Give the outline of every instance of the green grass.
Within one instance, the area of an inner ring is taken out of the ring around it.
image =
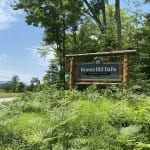
[[[19,93],[10,93],[0,92],[0,98],[6,98],[17,97],[21,94]]]
[[[58,90],[52,87],[52,88],[37,93],[31,92],[27,92],[11,103],[0,105],[0,150],[14,150],[18,149],[25,150],[64,150],[62,149],[71,150],[97,150],[101,149],[108,150],[146,150],[150,149],[150,97],[142,95],[138,95],[130,93],[127,97],[124,93],[111,92],[110,97],[107,90],[107,94],[103,95],[97,91],[91,88],[84,91],[68,91]]]

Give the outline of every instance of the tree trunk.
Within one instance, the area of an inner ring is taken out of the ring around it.
[[[103,28],[104,32],[106,32],[106,18],[105,5],[105,0],[102,0],[102,10],[103,22],[103,26],[104,30]]]
[[[61,58],[61,65],[60,63],[61,68],[60,73],[60,79],[63,87],[65,88],[65,57],[66,49],[65,51],[66,47],[65,45],[66,39],[66,30],[65,32],[66,28],[65,15],[65,11],[63,7],[65,7],[63,5],[63,1],[61,0],[61,4],[60,2],[61,6],[60,7],[63,13],[62,14],[63,20],[62,21],[63,23],[61,37],[61,53],[60,58],[61,56],[60,60]]]
[[[66,84],[65,79],[65,57],[66,49],[65,51],[66,47],[65,41],[66,39],[66,33],[64,28],[63,31],[63,37],[62,50],[62,82],[64,89],[66,85],[64,84]]]
[[[122,49],[122,37],[121,24],[120,11],[120,0],[115,0],[115,9],[116,13],[115,11],[115,17],[117,25],[117,41],[118,45],[117,43],[117,49],[120,50]]]

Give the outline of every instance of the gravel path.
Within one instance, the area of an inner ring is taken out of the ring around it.
[[[14,98],[0,98],[0,104],[3,102],[8,102],[14,100],[16,98],[12,97]]]

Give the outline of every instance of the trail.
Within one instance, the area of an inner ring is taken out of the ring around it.
[[[16,98],[13,97],[9,98],[0,98],[0,104],[4,102],[8,102],[11,101],[15,99]]]

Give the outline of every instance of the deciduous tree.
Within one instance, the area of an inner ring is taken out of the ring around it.
[[[75,0],[77,1],[71,0],[64,0],[66,1],[60,0],[54,0],[56,1],[50,0],[39,0],[34,1],[26,0],[27,1],[22,0],[18,0],[15,4],[14,9],[22,9],[27,13],[26,18],[26,22],[30,25],[31,25],[44,28],[44,32],[45,36],[44,37],[44,41],[48,44],[56,44],[57,48],[57,53],[59,58],[60,72],[60,77],[61,81],[65,83],[65,67],[64,69],[65,61],[64,63],[65,55],[65,49],[66,33],[71,27],[75,26],[76,23],[80,17],[82,2],[81,0]]]

